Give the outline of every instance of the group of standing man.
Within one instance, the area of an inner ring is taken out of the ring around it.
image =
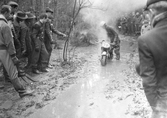
[[[142,15],[138,12],[135,13],[135,12],[131,13],[129,16],[125,17],[125,16],[120,19],[119,23],[121,27],[120,28],[121,33],[125,35],[135,35],[140,34],[140,30],[142,25]]]
[[[42,72],[48,72],[47,68],[51,68],[49,63],[52,50],[52,44],[56,44],[56,40],[55,42],[52,37],[52,33],[54,33],[61,36],[66,37],[66,35],[54,29],[52,22],[53,18],[53,10],[49,8],[46,8],[46,12],[40,15],[38,21],[37,19],[33,13],[29,12],[27,12],[17,11],[18,5],[16,2],[10,1],[7,5],[3,5],[1,8],[0,13],[0,61],[2,62],[5,81],[12,83],[16,91],[19,93],[20,97],[23,97],[27,95],[31,95],[33,94],[33,90],[29,90],[21,83],[19,73],[23,71],[19,71],[24,69],[20,69],[20,63],[22,58],[27,58],[28,60],[27,64],[24,68],[31,68],[32,72],[36,74],[38,74]]]

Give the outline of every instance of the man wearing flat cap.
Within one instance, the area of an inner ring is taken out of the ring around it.
[[[14,15],[17,10],[18,6],[18,4],[16,2],[12,1],[11,0],[8,4],[10,7],[11,5],[11,14]]]
[[[45,24],[45,42],[46,48],[49,54],[48,65],[48,67],[52,68],[51,67],[49,64],[49,61],[51,56],[52,48],[52,44],[54,44],[58,46],[57,42],[53,40],[52,35],[52,33],[56,34],[60,36],[66,37],[66,34],[62,33],[54,28],[52,23],[53,17],[53,10],[49,8],[46,8],[46,12],[48,19],[46,23]]]
[[[48,7],[46,9],[46,13],[50,14],[48,13],[50,13],[51,16],[54,12],[53,11],[53,10]]]
[[[40,20],[36,22],[33,27],[32,34],[33,50],[32,54],[33,56],[32,61],[31,59],[32,63],[32,71],[33,73],[38,74],[41,72],[48,72],[47,68],[48,54],[48,53],[45,46],[44,41],[44,28],[45,28],[44,26],[47,20],[47,15],[44,13],[40,15],[39,19]]]
[[[152,16],[151,21],[152,29],[139,37],[138,41],[139,55],[140,64],[136,66],[136,69],[139,75],[142,77],[144,90],[146,97],[153,111],[152,116],[152,118],[167,118],[167,52],[166,54],[167,48],[167,0],[148,0],[147,3],[147,9],[151,12]]]

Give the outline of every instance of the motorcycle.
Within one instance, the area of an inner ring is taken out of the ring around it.
[[[107,60],[110,59],[114,58],[113,57],[113,55],[110,55],[110,51],[113,50],[114,46],[110,43],[104,40],[101,42],[101,65],[104,66],[107,64]]]

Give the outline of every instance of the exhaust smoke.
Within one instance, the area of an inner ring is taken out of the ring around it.
[[[104,21],[109,25],[113,27],[114,27],[117,19],[121,17],[125,16],[129,13],[134,11],[140,8],[142,8],[146,5],[146,1],[148,0],[89,0],[92,4],[92,8],[85,8],[81,10],[81,14],[83,15],[83,19],[86,23],[90,24],[93,29],[94,30],[96,34],[95,34],[98,38],[99,39],[103,39],[107,38],[106,32],[100,27],[100,22],[103,21]]]

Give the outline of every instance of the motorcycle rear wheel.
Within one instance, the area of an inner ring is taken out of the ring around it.
[[[101,61],[101,65],[104,66],[107,64],[107,56],[105,55],[106,56],[102,56]]]

